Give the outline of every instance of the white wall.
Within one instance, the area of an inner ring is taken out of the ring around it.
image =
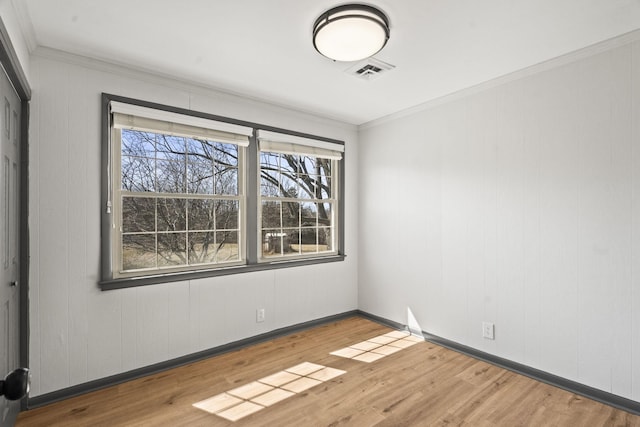
[[[41,49],[30,59],[30,80],[34,94],[31,106],[30,148],[31,308],[30,364],[33,374],[31,397],[220,345],[274,329],[357,308],[403,323],[409,306],[425,331],[640,402],[640,173],[640,52],[640,42],[634,40],[572,60],[566,58],[439,102],[362,127],[359,137],[351,126],[134,71]],[[99,291],[100,171],[100,92],[107,92],[347,140],[346,262],[104,292]],[[496,341],[481,339],[481,321],[496,323]],[[267,322],[255,324],[255,308],[267,307]]]
[[[637,34],[534,68],[432,104],[363,126],[360,132],[359,183],[359,309],[406,324],[409,306],[423,330],[465,345],[607,391],[640,401],[640,172],[640,42]],[[481,338],[481,322],[495,322],[495,342]]]
[[[279,328],[356,309],[357,305],[357,257],[356,220],[357,133],[355,127],[167,79],[46,50],[40,50],[31,59],[31,79],[33,90],[30,130],[30,209],[31,253],[30,298],[30,367],[33,374],[31,397],[214,347]],[[103,292],[98,289],[100,237],[100,97],[101,91],[280,127],[346,141],[346,261],[334,263]],[[257,324],[255,320],[255,309],[266,307],[266,322]]]

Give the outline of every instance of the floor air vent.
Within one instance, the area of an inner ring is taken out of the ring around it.
[[[346,70],[345,72],[361,79],[366,80],[372,80],[377,78],[381,75],[395,68],[395,66],[373,58],[369,58],[360,62]]]

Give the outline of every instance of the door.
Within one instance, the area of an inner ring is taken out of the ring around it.
[[[20,312],[20,254],[19,250],[20,194],[20,124],[21,102],[4,69],[0,66],[0,215],[0,377],[3,378],[8,373],[19,366],[20,326],[19,320]],[[0,426],[12,425],[19,410],[19,402],[12,402],[0,397]]]

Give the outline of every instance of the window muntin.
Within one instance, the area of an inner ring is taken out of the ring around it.
[[[242,186],[244,148],[233,143],[127,128],[117,128],[113,130],[114,147],[119,154],[119,169],[114,200],[116,228],[114,247],[115,261],[114,276],[132,276],[157,271],[177,271],[242,263],[245,258],[241,227],[244,207],[244,198]]]
[[[324,255],[337,253],[335,238],[337,223],[337,202],[334,176],[337,172],[337,160],[318,156],[291,154],[282,152],[260,151],[260,259],[267,260],[277,258]]]

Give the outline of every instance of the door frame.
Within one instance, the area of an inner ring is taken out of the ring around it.
[[[19,361],[21,367],[29,367],[29,259],[29,225],[28,221],[29,205],[29,152],[28,148],[29,120],[29,103],[32,94],[31,89],[8,32],[0,17],[0,61],[6,72],[20,99],[21,118],[20,123],[20,144],[19,211],[19,280],[19,297],[20,303],[19,312]],[[21,400],[21,410],[27,409],[28,397]],[[0,373],[3,377],[7,373]]]

